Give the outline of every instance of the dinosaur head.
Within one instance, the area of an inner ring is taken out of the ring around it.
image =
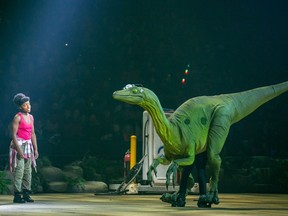
[[[113,94],[113,98],[117,100],[131,104],[140,105],[144,102],[145,98],[145,92],[143,87],[138,85],[132,84],[128,84],[121,90],[115,91]]]
[[[155,93],[147,88],[145,88],[141,86],[132,84],[128,84],[121,90],[115,91],[113,94],[113,98],[119,101],[134,105],[137,105],[145,109],[152,117],[156,130],[158,134],[161,134],[162,138],[166,137],[167,133],[167,129],[169,126],[169,122],[165,115],[165,114],[158,98]]]

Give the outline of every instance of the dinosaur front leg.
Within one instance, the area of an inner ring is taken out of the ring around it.
[[[153,184],[153,178],[152,174],[154,171],[155,176],[157,176],[157,169],[156,169],[159,164],[167,165],[171,162],[169,160],[162,156],[162,157],[155,158],[149,168],[147,172],[147,180],[152,188]]]
[[[189,148],[188,153],[189,156],[184,158],[181,158],[173,160],[167,170],[166,175],[166,187],[167,189],[170,183],[170,176],[172,175],[173,188],[176,184],[177,171],[179,167],[184,167],[188,166],[193,165],[195,159],[195,155],[194,150],[196,150],[192,147],[193,148]],[[186,179],[187,180],[188,176]]]

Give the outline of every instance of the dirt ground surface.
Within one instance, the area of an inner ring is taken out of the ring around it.
[[[187,203],[185,207],[171,207],[171,205],[160,200],[160,195],[96,195],[88,193],[80,194],[35,194],[31,196],[35,201],[34,203],[16,204],[12,202],[12,195],[0,195],[0,215],[27,215],[31,216],[54,215],[58,216],[71,215],[104,215],[102,216],[112,215],[134,216],[141,215],[145,216],[162,215],[175,215],[179,216],[184,215],[218,216],[235,215],[252,215],[271,216],[288,215],[288,194],[219,194],[220,200],[220,205],[213,205],[211,209],[201,209],[197,207],[197,200],[198,196],[190,194],[187,198]]]

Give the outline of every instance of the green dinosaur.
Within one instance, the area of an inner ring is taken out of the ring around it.
[[[131,104],[138,105],[147,110],[151,116],[157,132],[164,145],[164,157],[156,158],[153,162],[148,171],[148,180],[152,180],[152,172],[156,172],[156,168],[160,163],[167,165],[171,163],[167,171],[166,185],[170,183],[170,175],[175,173],[178,167],[187,166],[193,164],[196,155],[207,150],[208,164],[211,173],[210,182],[210,188],[206,198],[206,202],[212,204],[219,204],[218,191],[218,185],[221,162],[220,154],[230,129],[231,125],[239,121],[254,111],[260,106],[283,93],[288,91],[288,80],[286,82],[231,94],[224,94],[213,96],[202,96],[189,99],[176,109],[174,113],[167,119],[158,98],[151,90],[140,86],[128,84],[122,90],[116,91],[112,94],[114,99]]]

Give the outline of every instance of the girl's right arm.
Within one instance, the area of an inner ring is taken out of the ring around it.
[[[16,114],[13,120],[12,125],[12,139],[14,144],[14,148],[15,148],[18,154],[19,159],[20,158],[24,158],[23,152],[22,151],[19,145],[18,146],[17,136],[16,136],[18,129],[21,117],[20,119],[20,116],[17,114]]]

